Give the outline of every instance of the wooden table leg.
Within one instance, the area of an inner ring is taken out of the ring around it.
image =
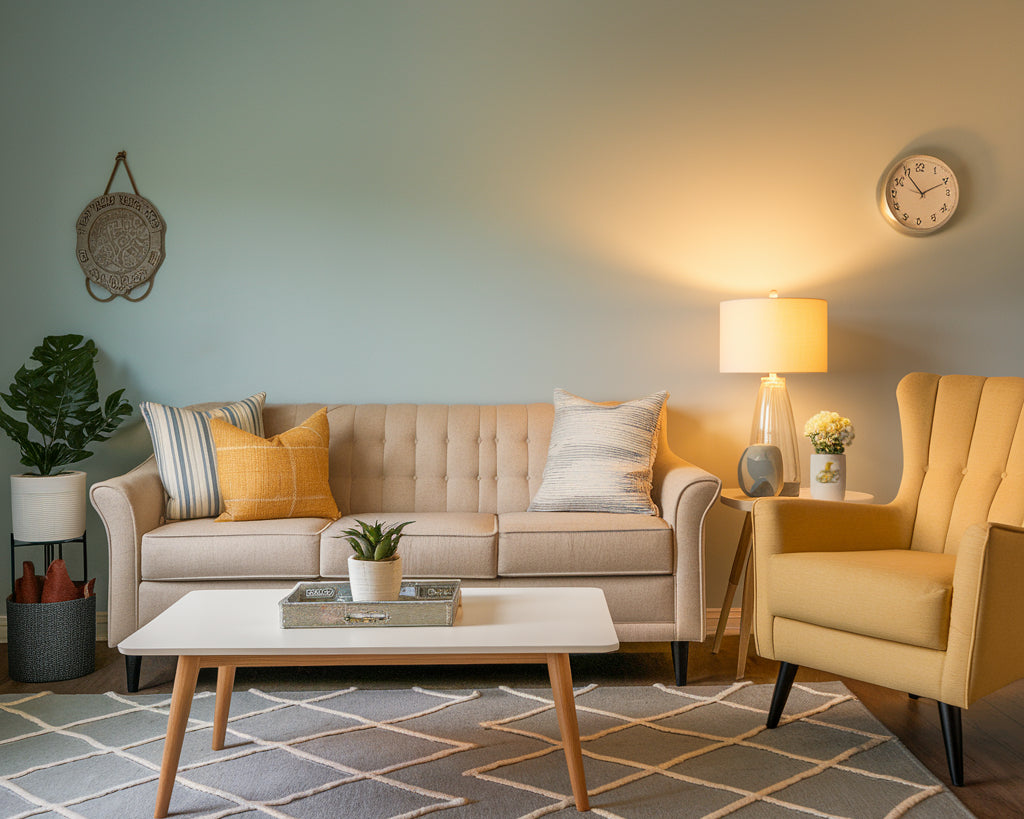
[[[721,644],[736,590],[749,558],[751,546],[752,522],[751,514],[746,512],[729,578],[728,585],[721,609],[712,650],[712,654],[717,654],[720,649]]]
[[[589,811],[589,800],[587,792],[575,702],[573,694],[570,662],[568,654],[548,654],[547,661],[550,681],[573,794],[577,810],[581,812]]]
[[[224,748],[228,718],[235,674],[235,666],[219,666],[216,691],[212,750],[220,750]]]
[[[185,732],[195,691],[200,662],[200,658],[195,656],[179,656],[173,688],[161,769],[159,779],[154,817],[160,819],[166,817],[177,771]]]
[[[745,667],[749,650],[749,645],[753,616],[754,600],[753,602],[754,583],[752,573],[752,566],[748,563],[744,581],[744,585],[742,605],[736,679],[740,681],[745,675]]]

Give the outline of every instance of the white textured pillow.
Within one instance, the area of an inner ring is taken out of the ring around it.
[[[246,399],[217,408],[202,411],[167,406],[151,402],[141,402],[140,409],[150,431],[159,473],[167,495],[166,520],[180,520],[216,516],[223,511],[216,467],[216,453],[209,422],[209,418],[218,418],[262,438],[264,434],[262,414],[266,393],[259,393]]]
[[[657,515],[658,511],[651,498],[652,470],[656,452],[659,423],[668,394],[664,391],[636,400],[612,405],[596,404],[557,388],[554,394],[555,411],[549,450],[541,485],[529,506],[529,511],[592,511]]]

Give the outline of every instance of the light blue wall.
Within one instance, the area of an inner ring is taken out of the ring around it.
[[[46,333],[80,332],[97,340],[103,392],[125,385],[129,399],[181,403],[238,397],[266,389],[270,401],[513,402],[547,400],[556,385],[598,400],[671,390],[671,442],[676,451],[735,483],[733,469],[748,432],[758,376],[717,372],[718,301],[767,293],[828,298],[830,305],[830,373],[789,377],[797,423],[823,407],[852,416],[859,432],[849,457],[852,486],[888,499],[895,492],[900,464],[894,387],[908,370],[1021,374],[1021,268],[1024,261],[1024,48],[1024,5],[1016,2],[666,2],[391,2],[265,2],[12,2],[0,0],[0,276],[0,387]],[[140,189],[167,219],[167,255],[150,296],[140,303],[92,301],[74,257],[74,221],[104,184],[120,149],[125,149]],[[935,152],[961,177],[962,203],[950,229],[925,239],[900,236],[882,221],[876,202],[878,180],[891,161],[907,151]],[[718,604],[740,523],[738,513],[717,508],[709,523],[709,603]],[[92,480],[119,473],[144,457],[148,437],[136,422],[84,464]],[[90,518],[102,609],[106,595],[103,526]],[[19,471],[15,449],[5,439],[0,454],[6,472]],[[0,503],[0,532],[9,529],[9,507]]]

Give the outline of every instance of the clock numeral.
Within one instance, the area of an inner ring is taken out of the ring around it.
[[[947,188],[945,192],[945,193],[947,197],[951,197],[951,193],[950,189]]]
[[[920,217],[919,216],[916,220],[916,224],[919,225],[923,224],[922,223],[922,221]]]
[[[932,213],[930,217],[930,218],[932,222],[936,222],[937,220],[937,215],[934,213]]]
[[[948,185],[949,181],[949,177],[944,177],[942,180],[942,184],[947,185]]]
[[[893,178],[893,185],[899,187],[904,186],[904,178],[901,176],[897,176]]]
[[[944,204],[939,211],[944,213],[948,211],[948,205]]]
[[[897,211],[897,212],[901,210],[901,208],[897,200],[894,197],[892,204],[893,210]]]
[[[905,212],[902,214],[902,218],[906,221],[907,220],[909,220],[909,214]]]
[[[920,172],[925,172],[926,168],[925,164],[921,162],[917,162],[915,165],[915,171]]]

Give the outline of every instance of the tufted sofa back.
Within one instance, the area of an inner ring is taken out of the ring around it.
[[[933,552],[954,553],[967,527],[986,521],[1020,526],[1024,524],[1024,378],[911,373],[901,380],[897,392],[902,427],[904,466],[900,490],[893,504],[904,507],[913,518],[911,548]]]
[[[475,405],[351,404],[327,406],[331,431],[330,448],[330,483],[340,512],[474,512],[497,513],[525,510],[540,484],[547,455],[554,412],[552,404],[532,404],[487,406]],[[270,436],[295,426],[324,405],[320,404],[267,405],[264,409],[265,433]]]

